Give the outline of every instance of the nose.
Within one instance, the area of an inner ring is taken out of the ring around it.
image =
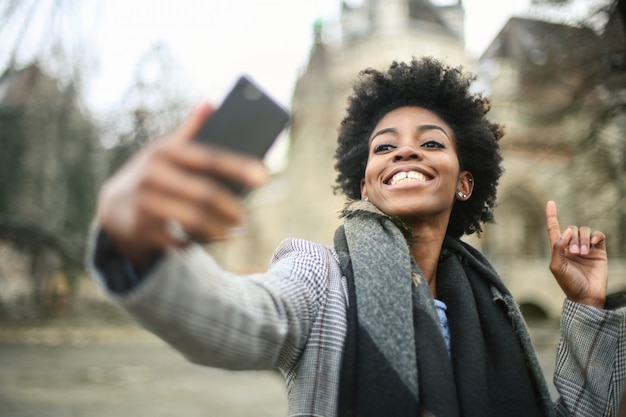
[[[411,146],[404,146],[397,148],[394,156],[394,160],[397,161],[410,160],[414,159],[415,160],[420,159],[420,155],[417,149]]]

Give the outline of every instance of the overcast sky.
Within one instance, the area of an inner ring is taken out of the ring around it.
[[[153,45],[159,43],[166,46],[175,64],[174,69],[192,100],[207,99],[218,102],[239,73],[248,73],[283,104],[288,105],[295,80],[307,61],[312,43],[312,26],[319,19],[331,26],[338,22],[341,0],[85,0],[77,1],[41,0],[24,0],[20,3],[23,17],[32,12],[33,18],[21,23],[17,18],[0,28],[0,67],[6,66],[12,42],[11,35],[22,34],[23,42],[19,44],[18,62],[24,64],[31,62],[34,51],[48,40],[48,56],[55,56],[53,43],[57,38],[75,46],[85,63],[80,70],[87,76],[83,88],[90,110],[104,113],[119,106],[122,98],[132,82],[141,59]],[[528,15],[531,10],[531,0],[462,0],[466,15],[465,34],[468,53],[476,58],[481,54],[512,15]],[[569,0],[583,17],[592,0]],[[59,18],[51,19],[54,10],[59,10],[60,4],[64,15],[75,13],[70,24]],[[450,4],[456,0],[430,0],[435,3]],[[350,3],[357,3],[364,0],[344,0]],[[546,16],[544,9],[538,15]]]
[[[89,104],[101,111],[116,105],[131,80],[140,57],[155,43],[160,41],[169,46],[190,86],[194,99],[205,98],[215,101],[219,99],[239,72],[247,72],[284,104],[288,104],[297,74],[306,63],[312,42],[312,25],[318,18],[331,24],[338,20],[340,0],[247,0],[225,1],[163,0],[107,0],[86,13],[98,15],[95,23],[89,32],[98,56],[98,66],[87,87]],[[512,14],[526,12],[530,0],[463,0],[466,13],[466,36],[468,51],[475,56],[481,53]]]

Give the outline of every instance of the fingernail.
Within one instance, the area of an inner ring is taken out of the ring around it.
[[[570,251],[571,253],[576,254],[580,253],[580,251],[578,245],[574,244],[570,246]]]
[[[580,249],[580,253],[584,255],[587,255],[589,252],[588,246],[586,245],[581,245]]]

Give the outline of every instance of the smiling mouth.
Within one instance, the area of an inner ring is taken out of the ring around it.
[[[386,184],[390,185],[394,185],[407,183],[412,182],[425,182],[431,179],[431,178],[427,176],[422,173],[415,171],[401,171],[392,176],[386,183]]]

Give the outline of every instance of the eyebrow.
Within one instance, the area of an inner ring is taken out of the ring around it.
[[[422,125],[418,127],[418,131],[421,132],[431,130],[438,130],[442,132],[446,137],[450,139],[449,135],[448,134],[441,126],[435,125]]]
[[[369,142],[370,142],[378,136],[381,135],[388,133],[397,133],[397,129],[393,128],[385,128],[375,133],[370,137]]]
[[[422,132],[432,130],[438,130],[442,132],[449,140],[451,138],[448,134],[441,126],[435,125],[425,124],[427,125],[422,125],[418,126],[417,131]],[[397,133],[397,129],[392,127],[393,128],[385,128],[373,134],[369,140],[370,142],[378,136],[388,133]]]

